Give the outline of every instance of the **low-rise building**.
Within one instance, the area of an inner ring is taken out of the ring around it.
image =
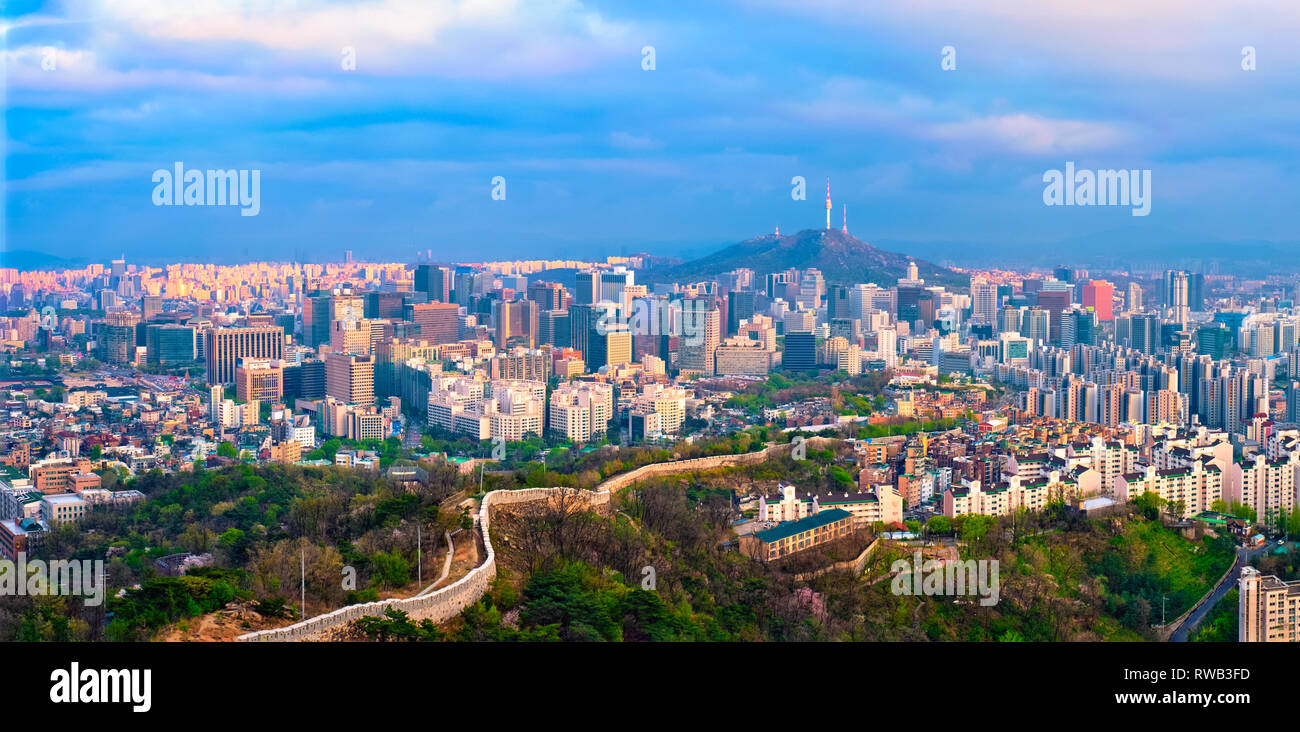
[[[768,562],[849,536],[854,529],[854,518],[849,512],[841,509],[827,509],[795,521],[786,522],[776,527],[741,537],[742,549],[747,555]]]

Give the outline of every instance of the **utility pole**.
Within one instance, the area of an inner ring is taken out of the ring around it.
[[[422,584],[422,554],[421,527],[417,522],[417,577],[418,579],[417,584]]]
[[[301,597],[302,619],[306,620],[305,587],[305,546],[301,551]]]
[[[1162,593],[1162,626],[1166,625],[1166,595]]]

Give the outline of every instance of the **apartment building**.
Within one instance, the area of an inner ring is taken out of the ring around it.
[[[1284,517],[1290,514],[1297,502],[1297,484],[1296,475],[1300,468],[1300,452],[1290,452],[1285,457],[1269,458],[1262,454],[1256,454],[1234,461],[1228,469],[1224,489],[1224,500],[1230,504],[1240,503],[1253,509],[1261,523],[1272,524],[1279,516]]]
[[[604,435],[609,421],[613,418],[613,389],[611,385],[595,382],[568,382],[561,385],[552,392],[549,408],[549,428],[553,434],[561,435],[575,443],[585,443]]]
[[[1300,581],[1285,582],[1274,576],[1265,576],[1252,567],[1243,567],[1238,583],[1239,593],[1239,642],[1300,642]]]
[[[903,498],[890,486],[878,486],[874,491],[811,493],[801,493],[793,486],[781,486],[777,499],[771,500],[764,496],[759,499],[758,520],[762,522],[781,522],[794,521],[831,509],[843,510],[852,515],[854,528],[865,528],[879,522],[889,524],[902,522]]]
[[[642,393],[633,398],[631,407],[634,411],[642,413],[657,413],[659,417],[659,428],[663,433],[677,434],[686,415],[687,390],[682,387],[656,383],[643,385]]]
[[[1008,515],[1022,508],[1033,511],[1044,509],[1050,501],[1056,498],[1074,497],[1077,493],[1077,485],[1054,474],[1054,478],[1039,478],[1024,482],[1019,476],[1011,476],[1004,481],[986,488],[981,486],[980,480],[972,480],[945,490],[943,498],[943,512],[949,518],[970,514],[997,516]]]
[[[1153,466],[1146,467],[1144,471],[1127,474],[1116,479],[1112,496],[1118,502],[1128,502],[1148,491],[1155,493],[1169,504],[1182,503],[1181,517],[1193,516],[1209,509],[1214,502],[1224,498],[1223,485],[1223,473],[1211,462],[1196,460],[1188,467],[1160,469]]]

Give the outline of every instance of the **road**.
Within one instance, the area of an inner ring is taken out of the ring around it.
[[[1250,560],[1263,554],[1273,547],[1271,543],[1267,543],[1261,547],[1253,549],[1238,548],[1236,560],[1230,572],[1209,597],[1192,611],[1177,630],[1170,636],[1170,642],[1187,642],[1190,635],[1198,626],[1229,590],[1237,586],[1241,570]]]
[[[422,435],[421,427],[417,419],[408,418],[403,420],[403,426],[404,430],[402,442],[403,446],[410,449],[413,449],[419,446]]]

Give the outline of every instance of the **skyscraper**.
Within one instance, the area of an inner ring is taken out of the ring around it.
[[[375,402],[374,391],[374,358],[368,355],[346,354],[330,354],[325,361],[326,395],[349,405],[371,405]]]
[[[530,300],[516,300],[496,303],[494,318],[496,346],[504,349],[513,339],[522,339],[530,347],[536,345],[539,309],[537,302]]]
[[[161,296],[144,295],[141,299],[141,319],[147,322],[163,312],[163,300]]]
[[[243,328],[221,328],[208,331],[206,352],[207,362],[207,381],[209,385],[232,383],[235,379],[235,369],[240,358],[267,359],[283,359],[284,330],[277,326]]]
[[[416,267],[414,282],[414,290],[428,294],[429,302],[451,302],[451,274],[448,268],[429,264],[421,264]]]
[[[699,371],[706,375],[713,375],[715,371],[715,352],[720,340],[720,311],[709,303],[699,300],[689,300],[683,303],[683,321],[682,334],[679,340],[679,360],[678,365],[680,369]]]
[[[727,294],[727,333],[733,335],[739,332],[739,325],[741,321],[751,319],[754,314],[754,292],[746,289],[730,291]],[[832,289],[832,297],[836,291]]]
[[[420,326],[420,336],[434,344],[453,343],[459,340],[459,306],[451,303],[418,303],[405,306],[406,319]]]
[[[600,278],[600,272],[589,270],[576,273],[576,283],[574,295],[574,303],[580,305],[591,305],[597,302],[600,296],[599,292]]]
[[[330,302],[331,296],[327,293],[318,292],[315,294],[304,298],[302,315],[303,321],[303,344],[313,349],[323,343],[328,343],[330,339],[330,317],[331,311]]]
[[[998,302],[997,286],[980,278],[971,281],[972,322],[978,324],[993,324],[995,320]]]
[[[1128,312],[1137,312],[1142,310],[1143,306],[1143,292],[1141,286],[1135,282],[1129,282],[1127,289],[1127,297],[1125,305]]]
[[[601,367],[628,363],[632,362],[632,332],[626,323],[610,322],[597,329],[592,329],[588,336],[588,344],[589,352],[584,353],[585,361],[589,370],[594,371]]]
[[[101,346],[101,354],[104,362],[114,364],[124,364],[129,363],[134,359],[136,340],[136,327],[140,320],[139,316],[126,312],[113,312],[106,315],[102,331],[103,342]]]
[[[817,365],[816,342],[815,335],[811,332],[786,332],[782,364],[783,370],[798,371],[816,369]]]
[[[563,310],[566,303],[566,294],[563,286],[558,283],[546,282],[535,282],[528,285],[527,295],[528,299],[538,303],[539,310],[543,311],[552,310]]]
[[[1096,321],[1101,322],[1108,322],[1114,320],[1113,307],[1114,287],[1110,282],[1103,280],[1092,280],[1082,285],[1082,303],[1084,307],[1091,307],[1096,315]]]

